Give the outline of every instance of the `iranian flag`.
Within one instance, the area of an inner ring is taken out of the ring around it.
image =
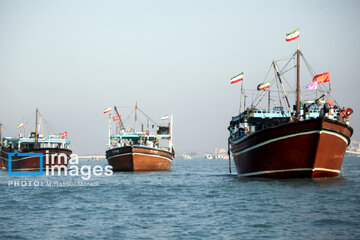
[[[24,125],[24,123],[22,123],[18,125],[17,128],[19,129],[23,127]]]
[[[243,72],[241,72],[241,73],[237,75],[232,78],[231,77],[231,82],[229,83],[233,84],[243,80]]]
[[[297,29],[290,33],[287,33],[286,36],[286,41],[291,41],[296,39],[299,38],[299,28],[297,28]]]
[[[162,117],[161,120],[166,120],[170,117],[167,115],[166,115]]]
[[[262,91],[260,90],[265,90],[269,88],[270,88],[270,81],[269,81],[262,83],[257,86],[257,90]]]
[[[314,76],[313,81],[314,82],[316,82],[320,84],[321,83],[329,82],[330,80],[329,72],[325,72],[325,73]]]
[[[107,113],[111,112],[113,110],[111,109],[113,108],[109,107],[105,109],[104,110],[104,114]]]

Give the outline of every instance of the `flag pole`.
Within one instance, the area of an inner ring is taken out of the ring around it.
[[[241,90],[240,101],[239,114],[241,114],[241,109],[243,94],[243,79],[241,82]]]
[[[170,136],[169,147],[171,152],[173,153],[172,146],[173,148],[173,141],[172,143],[173,139],[173,116],[171,113],[170,118]]]
[[[109,133],[108,146],[110,149],[111,140],[111,136],[112,128],[111,124],[112,126],[111,121],[111,111],[109,114]]]

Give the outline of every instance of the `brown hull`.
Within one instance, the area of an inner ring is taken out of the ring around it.
[[[310,120],[285,124],[270,128],[254,133],[244,140],[235,141],[230,144],[231,150],[239,176],[258,177],[283,178],[305,178],[334,177],[340,174],[343,158],[353,130],[348,125],[331,120],[318,118]]]
[[[41,148],[43,149],[36,149],[26,153],[42,153],[43,155],[43,164],[42,168],[45,170],[47,166],[51,167],[52,166],[67,166],[67,162],[65,162],[65,158],[63,157],[60,158],[60,163],[58,162],[58,158],[56,155],[54,158],[54,164],[52,164],[51,159],[51,155],[54,154],[61,154],[61,153],[65,154],[68,158],[69,160],[69,157],[72,152],[71,150],[65,149]],[[40,157],[34,156],[34,157],[12,156],[11,167],[12,171],[35,171],[40,169]],[[8,169],[8,160],[9,158],[8,154],[13,152],[7,152],[4,148],[2,151],[2,155],[3,163],[5,168]],[[46,154],[48,150],[49,162],[47,165],[46,161]]]
[[[170,170],[173,156],[170,152],[147,147],[137,146],[127,146],[108,150],[106,153],[106,157],[108,161],[109,165],[113,166],[113,171],[166,171]]]
[[[5,167],[3,159],[0,153],[0,169],[5,169]]]

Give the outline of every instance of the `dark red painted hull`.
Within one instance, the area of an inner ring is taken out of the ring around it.
[[[339,175],[347,145],[350,143],[350,138],[353,131],[351,127],[345,124],[332,120],[319,118],[303,121],[284,124],[262,130],[258,132],[254,133],[244,140],[230,142],[231,151],[239,176],[256,177],[283,178],[309,178],[334,177]]]
[[[60,159],[54,155],[54,164],[52,164],[51,159],[51,154],[65,154],[69,160],[69,158],[72,152],[71,150],[65,149],[43,148],[39,149],[35,149],[27,153],[43,153],[43,164],[42,168],[45,170],[48,165],[51,169],[52,166],[67,166],[67,162],[64,157],[60,157]],[[35,157],[12,156],[11,169],[15,171],[35,171],[40,169],[40,157],[35,156]],[[1,154],[3,161],[4,167],[8,170],[8,161],[9,157],[8,154],[13,152],[8,152],[4,147]],[[49,164],[46,163],[46,152],[49,157]]]
[[[137,146],[127,146],[113,149],[106,151],[106,157],[108,161],[109,165],[113,166],[113,171],[166,171],[170,170],[173,156],[170,152],[163,150],[156,149],[147,147]]]

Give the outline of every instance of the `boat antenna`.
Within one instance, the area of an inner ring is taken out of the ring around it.
[[[276,74],[277,78],[278,78],[284,94],[285,96],[286,101],[291,114],[292,114],[292,109],[291,109],[287,95],[282,82],[279,71],[278,70],[277,66],[275,62],[275,60],[273,60],[273,64]]]
[[[37,148],[38,142],[38,108],[36,108],[36,115],[35,130],[35,148]]]
[[[1,147],[2,135],[2,123],[0,123],[0,145]]]
[[[296,98],[296,116],[298,120],[300,116],[300,50],[299,43],[298,41],[297,50],[297,81]]]

